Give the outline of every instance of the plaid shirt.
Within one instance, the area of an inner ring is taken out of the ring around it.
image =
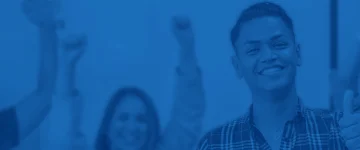
[[[347,149],[343,140],[339,133],[340,133],[338,122],[343,113],[331,113],[330,111],[322,110],[314,110],[303,107],[303,105],[299,103],[298,108],[297,115],[294,119],[287,122],[284,128],[281,139],[280,150],[345,150]],[[252,107],[251,105],[249,112],[242,117],[213,130],[205,135],[201,140],[198,146],[198,150],[270,150],[271,148],[260,132],[255,126],[252,119]]]

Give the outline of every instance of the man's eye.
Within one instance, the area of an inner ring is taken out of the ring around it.
[[[252,55],[256,54],[260,49],[258,48],[251,48],[253,49],[249,49],[247,52],[247,54]]]
[[[276,49],[280,49],[287,48],[288,44],[284,42],[279,42],[277,43],[276,43],[272,46],[275,47]]]

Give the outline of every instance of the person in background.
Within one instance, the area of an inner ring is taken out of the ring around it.
[[[147,94],[142,90],[138,88],[134,87],[128,87],[124,88],[120,88],[114,95],[111,99],[106,109],[97,137],[95,145],[95,149],[100,150],[100,149],[109,150],[123,149],[134,150],[150,150],[156,147],[157,140],[160,135],[160,128],[159,119],[155,108],[153,105],[151,100]]]
[[[215,149],[219,150],[238,149],[266,150],[275,149],[292,149],[296,150],[305,149],[309,149],[318,150],[322,149],[333,150],[355,150],[360,148],[360,115],[353,112],[353,101],[355,97],[352,91],[346,91],[343,99],[344,103],[342,112],[332,112],[327,110],[315,109],[310,109],[304,106],[297,92],[296,83],[297,67],[300,67],[302,63],[301,50],[297,40],[292,19],[287,14],[285,10],[277,4],[270,2],[258,2],[246,8],[241,14],[231,31],[231,40],[234,50],[234,55],[232,59],[233,66],[239,79],[244,79],[249,87],[252,94],[252,103],[247,113],[239,118],[212,130],[203,136],[198,145],[198,150],[206,150]]]
[[[30,23],[36,26],[39,34],[40,48],[39,52],[40,58],[40,64],[37,79],[37,84],[33,92],[32,92],[15,105],[0,111],[0,150],[7,150],[16,147],[19,143],[35,130],[44,119],[51,108],[51,101],[53,92],[55,87],[57,70],[57,37],[56,30],[60,27],[54,19],[52,11],[50,7],[46,7],[50,9],[45,9],[34,3],[42,3],[47,6],[46,1],[38,0],[33,1],[29,0],[24,0],[22,7],[23,11]]]
[[[185,150],[194,149],[201,133],[202,123],[205,110],[205,103],[204,90],[202,84],[202,76],[197,64],[197,60],[194,49],[194,37],[190,21],[187,17],[177,16],[172,19],[173,32],[180,46],[179,57],[179,64],[176,70],[176,74],[177,78],[176,82],[174,102],[171,118],[163,133],[160,133],[159,119],[156,110],[150,97],[142,90],[136,87],[130,87],[120,88],[111,98],[106,109],[95,140],[94,148],[97,150],[120,150],[124,149],[129,150]],[[80,36],[75,36],[66,40],[64,49],[68,54],[66,70],[67,75],[67,83],[62,86],[65,96],[72,98],[73,106],[73,125],[72,148],[77,150],[81,149],[83,150],[93,148],[85,137],[81,128],[82,113],[84,102],[79,91],[75,85],[76,60],[82,55],[86,48],[87,39]]]

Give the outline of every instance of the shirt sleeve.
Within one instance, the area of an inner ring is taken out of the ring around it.
[[[347,150],[349,149],[346,146],[345,142],[340,133],[341,132],[340,129],[339,122],[340,120],[343,116],[343,112],[337,111],[336,111],[332,113],[332,120],[333,122],[330,128],[329,127],[330,131],[329,142],[329,146],[336,149]]]
[[[202,138],[199,142],[197,146],[197,149],[195,150],[206,150],[210,149],[209,145],[208,144],[208,139],[206,134],[203,138],[202,136]]]
[[[188,73],[190,72],[184,72],[181,68],[177,68],[176,77],[177,75],[176,83],[174,99],[175,99],[172,110],[171,115],[170,121],[167,126],[158,144],[158,149],[165,150],[171,149],[172,150],[188,150],[195,149],[197,143],[202,132],[202,124],[205,111],[205,96],[202,81],[201,70],[197,68],[196,72]]]
[[[82,121],[83,106],[82,99],[81,95],[71,93],[70,95],[62,94],[54,95],[52,104],[53,104],[52,108],[48,115],[46,121],[47,125],[42,128],[41,143],[42,149],[47,150],[65,150],[71,148],[78,150],[83,150],[84,147],[87,147],[85,139],[83,136],[81,131],[82,127]],[[61,130],[58,129],[61,128]]]
[[[0,149],[10,149],[17,146],[19,143],[18,124],[15,107],[12,107],[1,111],[0,114]]]

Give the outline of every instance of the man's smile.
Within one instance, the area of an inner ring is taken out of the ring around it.
[[[273,75],[281,72],[287,67],[285,67],[281,65],[275,65],[271,66],[265,67],[258,72],[259,75]]]

